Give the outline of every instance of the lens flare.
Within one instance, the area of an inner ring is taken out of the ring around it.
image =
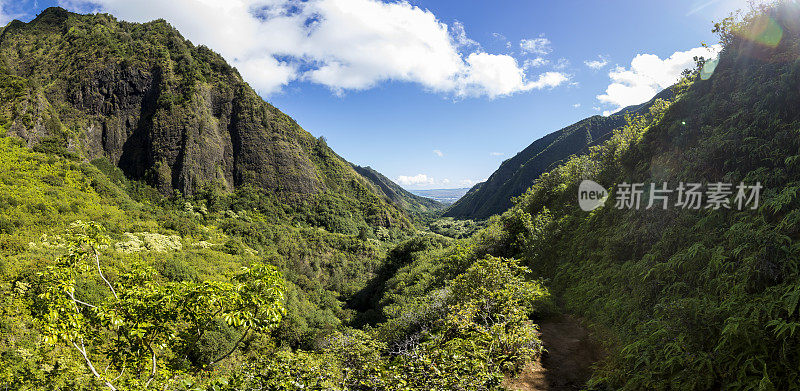
[[[708,80],[713,74],[719,62],[719,58],[718,56],[714,58],[707,60],[704,64],[700,71],[700,78],[703,80]]]
[[[743,37],[765,46],[776,47],[780,42],[783,36],[783,28],[770,16],[764,15],[755,19],[749,27],[743,31]]]

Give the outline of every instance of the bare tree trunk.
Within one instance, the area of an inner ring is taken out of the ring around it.
[[[80,345],[80,346],[72,340],[73,345],[84,358],[90,370],[94,375],[97,379],[102,380],[107,387],[112,390],[115,391],[117,390],[115,386],[102,376],[98,373],[87,354],[86,349],[84,345],[82,339]]]
[[[97,251],[98,250],[93,247],[92,247],[98,271],[98,272],[100,276],[110,289],[115,299],[119,299],[113,287],[103,274],[100,266],[99,255]]]

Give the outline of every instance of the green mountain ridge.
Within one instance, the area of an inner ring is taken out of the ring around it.
[[[424,197],[418,196],[404,189],[377,171],[368,166],[364,167],[353,165],[353,168],[362,176],[368,180],[375,186],[377,191],[384,195],[389,201],[401,209],[410,213],[419,214],[429,214],[444,209],[445,205],[433,199]]]
[[[465,219],[486,219],[493,215],[502,213],[513,205],[512,199],[524,193],[541,174],[557,166],[572,155],[587,153],[591,146],[602,144],[613,134],[613,130],[625,125],[625,116],[645,113],[659,99],[669,99],[674,95],[669,88],[662,91],[650,100],[642,104],[627,107],[614,114],[607,117],[596,115],[585,119],[538,139],[513,157],[502,162],[500,166],[486,181],[476,184],[468,192],[445,211],[444,216]]]
[[[21,138],[33,149],[55,152],[88,160],[103,158],[118,166],[131,179],[144,181],[166,194],[176,191],[189,195],[208,187],[218,187],[228,191],[248,185],[275,192],[288,202],[327,202],[331,199],[363,217],[366,224],[372,226],[410,226],[406,217],[379,192],[347,162],[331,150],[323,140],[315,138],[284,113],[261,99],[220,56],[204,46],[195,46],[163,20],[141,24],[118,21],[110,15],[78,15],[59,8],[48,8],[29,23],[13,21],[0,34],[0,89],[0,124],[8,135]]]

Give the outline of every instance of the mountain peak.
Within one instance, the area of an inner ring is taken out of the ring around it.
[[[343,159],[302,128],[291,118],[261,98],[222,57],[205,47],[194,46],[163,20],[144,24],[121,22],[106,14],[83,15],[72,13],[60,7],[51,7],[39,14],[33,21],[0,36],[0,77],[0,88],[10,92],[0,97],[0,125],[11,135],[23,139],[30,147],[86,160],[105,159],[117,166],[131,179],[144,181],[166,194],[178,191],[188,195],[213,185],[230,190],[244,186],[254,186],[291,199],[307,199],[334,194],[357,206],[372,225],[408,224],[407,220]]]

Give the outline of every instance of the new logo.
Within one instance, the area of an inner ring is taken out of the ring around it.
[[[587,212],[595,209],[603,205],[608,197],[608,192],[603,186],[591,180],[584,180],[579,184],[578,195],[579,206],[582,210]]]

